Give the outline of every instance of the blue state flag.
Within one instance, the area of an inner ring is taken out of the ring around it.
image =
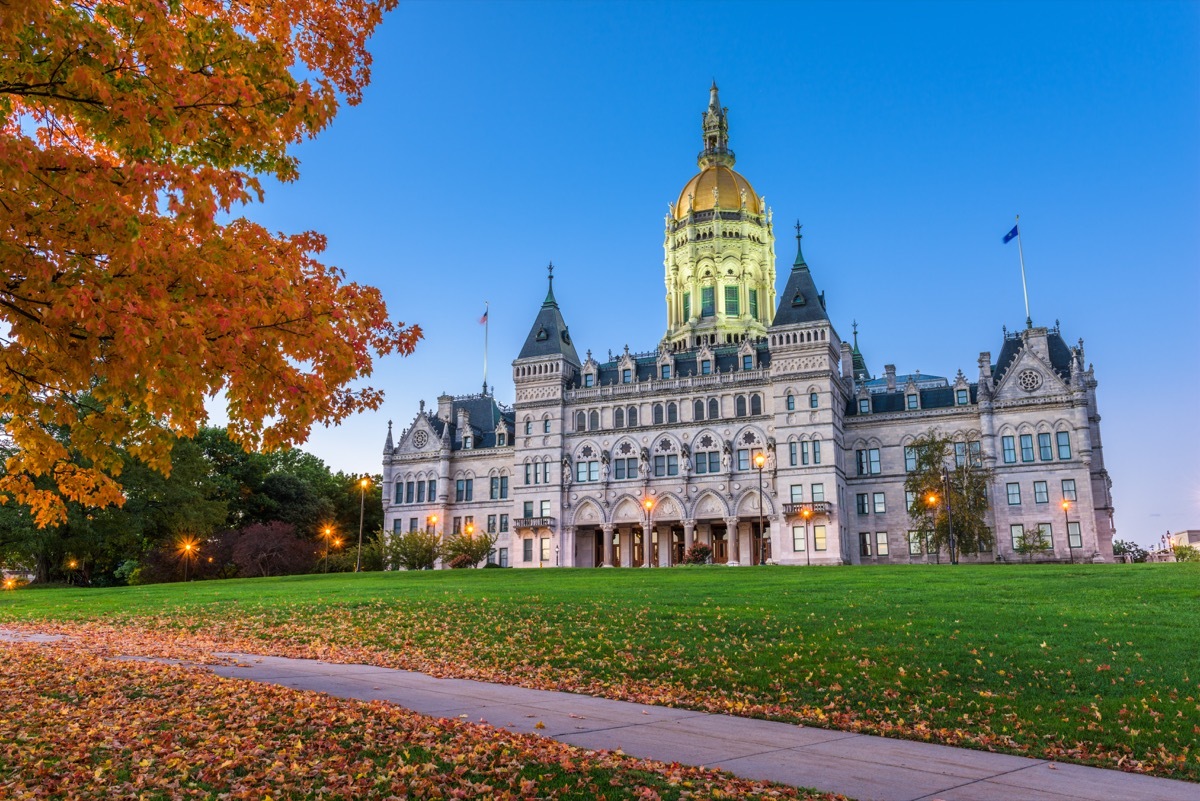
[[[1003,243],[1006,244],[1018,236],[1018,226],[1014,224],[1014,226],[1003,238]]]

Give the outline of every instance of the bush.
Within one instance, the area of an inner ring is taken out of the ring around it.
[[[1200,562],[1200,550],[1193,546],[1187,545],[1177,545],[1173,547],[1176,562]]]
[[[415,570],[432,569],[441,552],[441,543],[439,537],[435,534],[422,531],[412,531],[390,536],[389,552],[394,562],[390,565],[400,569]]]
[[[707,564],[711,561],[712,550],[708,545],[701,543],[694,543],[685,553],[683,559],[683,564]]]
[[[1113,554],[1119,556],[1126,555],[1130,557],[1130,561],[1137,562],[1145,562],[1149,553],[1138,544],[1130,541],[1118,540],[1114,540],[1113,545]]]
[[[495,545],[498,536],[479,533],[471,535],[459,534],[446,541],[442,548],[442,557],[452,567],[474,567],[486,559],[489,553]]]
[[[232,559],[243,576],[279,576],[310,572],[316,560],[316,549],[313,542],[298,537],[292,524],[276,521],[268,524],[252,524],[242,529],[232,550]]]

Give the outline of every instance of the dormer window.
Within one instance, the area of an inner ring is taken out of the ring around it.
[[[594,375],[590,373],[584,374],[584,387],[590,388],[594,386]]]
[[[870,402],[869,398],[861,398],[858,402],[858,410],[860,414],[866,414],[870,412]]]
[[[661,378],[665,380],[671,378],[671,367],[667,364],[662,364],[660,372]]]
[[[628,368],[622,369],[622,382],[627,384],[632,382],[632,370]]]
[[[906,397],[906,408],[909,410],[915,410],[919,408],[918,399],[918,395],[915,393],[909,393]]]
[[[742,360],[742,370],[749,370],[753,369],[754,365],[754,359],[753,355],[749,354],[744,354]]]
[[[969,402],[969,391],[966,389],[958,389],[956,392],[956,401],[957,405],[967,405]]]
[[[473,440],[471,436],[463,436],[463,448],[468,449],[472,448],[472,444]]]
[[[506,446],[506,433],[499,433],[497,436],[497,446],[502,447]]]
[[[711,374],[712,370],[712,364],[711,360],[706,359],[701,361],[701,375],[707,375]]]

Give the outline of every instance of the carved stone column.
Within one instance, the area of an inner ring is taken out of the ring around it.
[[[568,567],[575,567],[575,550],[576,528],[573,526],[564,526],[561,538],[560,558],[557,566]]]
[[[613,536],[614,526],[609,523],[602,524],[603,552],[603,558],[602,567],[609,568],[613,567]]]
[[[684,543],[685,553],[692,547],[694,537],[695,521],[690,519],[683,520],[684,532]]]
[[[740,565],[740,543],[739,518],[737,516],[726,518],[727,538],[729,551],[727,564],[733,566]]]

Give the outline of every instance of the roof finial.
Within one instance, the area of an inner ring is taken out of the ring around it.
[[[553,276],[554,266],[551,261],[548,265],[548,292],[542,307],[549,306],[556,306],[556,300],[553,293]]]
[[[857,335],[857,320],[852,321],[853,346],[854,350],[858,350]]]
[[[798,219],[795,226],[796,230],[797,246],[797,254],[793,266],[793,270],[802,267],[807,267],[804,257],[803,257],[801,244],[802,236],[802,226]]]

